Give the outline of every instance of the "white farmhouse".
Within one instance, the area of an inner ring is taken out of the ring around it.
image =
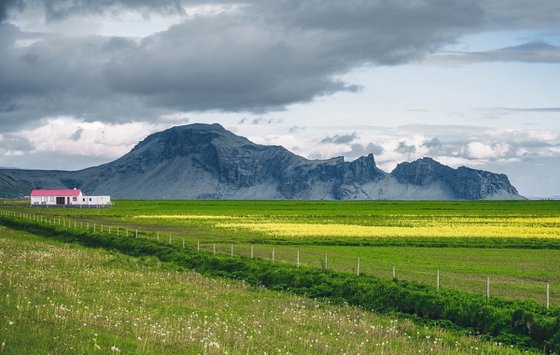
[[[81,190],[77,189],[68,189],[64,190],[32,190],[31,197],[31,206],[56,206],[63,207],[67,206],[72,207],[106,207],[111,205],[111,200],[110,196],[86,196],[82,194]]]

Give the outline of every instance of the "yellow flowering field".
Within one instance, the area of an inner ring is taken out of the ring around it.
[[[240,217],[233,216],[213,215],[138,215],[131,218],[138,219],[151,219],[172,220],[230,220],[239,219]]]
[[[215,227],[233,230],[244,230],[264,233],[271,236],[290,237],[413,237],[505,237],[528,238],[560,238],[560,218],[552,217],[550,218],[496,218],[492,219],[484,218],[449,218],[420,221],[421,220],[411,221],[406,226],[384,225],[364,225],[333,223],[305,223],[267,222],[251,222],[217,223]]]

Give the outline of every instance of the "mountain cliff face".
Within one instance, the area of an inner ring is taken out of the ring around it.
[[[503,195],[510,195],[514,196],[518,195],[517,190],[510,183],[506,175],[502,174],[496,174],[480,170],[463,167],[456,169],[443,165],[430,158],[424,158],[413,162],[400,164],[390,173],[401,183],[422,186],[426,186],[438,181],[442,182],[447,185],[454,194],[462,199],[474,200],[481,199],[497,198]]]
[[[110,163],[78,171],[4,170],[4,174],[29,190],[33,188],[80,188],[88,194],[109,194],[116,198],[183,199],[427,199],[517,199],[522,198],[504,175],[466,168],[453,169],[427,158],[410,163],[402,163],[389,175],[376,167],[373,154],[346,163],[342,157],[325,160],[308,160],[292,153],[280,146],[267,146],[255,144],[226,130],[220,125],[193,124],[173,128],[150,135],[124,156]]]

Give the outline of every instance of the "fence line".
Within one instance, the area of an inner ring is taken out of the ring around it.
[[[234,257],[246,257],[277,261],[293,264],[298,267],[302,266],[311,267],[319,267],[325,270],[334,270],[352,272],[359,276],[364,274],[360,258],[347,254],[337,254],[329,260],[329,254],[316,250],[306,250],[305,259],[300,249],[292,250],[290,256],[285,256],[294,248],[282,247],[279,260],[276,251],[276,247],[259,244],[260,249],[255,248],[255,245],[236,244],[234,253],[234,244],[230,244],[229,251],[226,244],[204,244],[198,241],[192,247],[200,253],[201,249],[210,252],[214,255],[228,255]],[[40,215],[30,214],[0,209],[0,215],[29,220],[37,223],[63,226],[61,227],[78,229],[78,221],[58,217],[50,218]],[[435,273],[407,270],[403,268],[399,270],[399,280],[411,279],[415,282],[433,284],[438,291],[442,286],[441,272],[438,268]],[[461,274],[449,273],[446,280],[459,280],[461,284],[472,282],[481,282],[481,276]],[[140,231],[136,228],[133,234],[133,238],[144,238],[160,242],[160,232],[148,232]],[[98,230],[97,225],[93,223],[93,233],[114,234],[119,235],[121,227],[108,225],[106,229],[102,224]],[[544,297],[539,301],[548,308],[551,306],[551,297],[550,286],[551,282],[547,281],[544,285]],[[167,242],[186,248],[186,238],[173,239],[170,233]],[[370,266],[367,271],[368,275],[383,277],[382,268]],[[490,274],[485,277],[485,285],[484,294],[488,300],[491,296]],[[336,264],[337,259],[354,260],[355,267],[346,268],[341,264]],[[90,222],[86,221],[84,227],[84,222],[79,220],[79,228],[90,232]],[[393,280],[397,281],[397,265],[392,265],[390,274]],[[125,227],[125,237],[129,237],[128,228]],[[418,276],[426,277],[427,281],[420,280]],[[500,281],[493,280],[493,285],[500,284]],[[492,296],[498,296],[500,292],[492,292]],[[406,273],[417,276],[415,277],[406,277]],[[501,284],[515,283],[502,281]],[[266,256],[266,250],[269,250],[269,257]],[[428,280],[433,277],[432,282]],[[458,287],[449,287],[456,289]]]

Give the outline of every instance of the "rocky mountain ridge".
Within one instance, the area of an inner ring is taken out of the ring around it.
[[[148,136],[124,156],[110,163],[78,171],[60,171],[4,169],[0,172],[21,190],[28,193],[33,188],[81,188],[86,194],[109,194],[115,198],[176,199],[328,199],[336,200],[363,199],[523,199],[509,182],[507,176],[463,167],[456,169],[443,165],[427,157],[413,162],[400,164],[389,174],[377,168],[373,155],[364,156],[348,163],[341,157],[325,160],[309,160],[295,154],[280,146],[259,145],[226,130],[220,125],[193,124],[175,127]],[[0,196],[4,188],[0,179]]]

